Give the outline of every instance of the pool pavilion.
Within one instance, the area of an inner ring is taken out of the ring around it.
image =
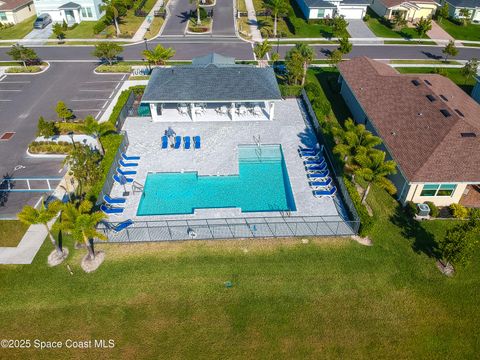
[[[242,121],[270,121],[274,119],[275,109],[275,102],[282,99],[273,69],[269,67],[262,68],[250,65],[236,64],[235,59],[212,53],[206,56],[194,58],[191,65],[177,66],[154,69],[142,99],[142,104],[149,104],[152,122]]]

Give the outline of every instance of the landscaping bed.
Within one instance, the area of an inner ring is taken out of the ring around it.
[[[38,73],[42,71],[43,70],[42,66],[39,66],[33,65],[31,66],[22,66],[10,67],[5,70],[5,73],[11,73],[15,74],[20,73]]]
[[[414,28],[405,27],[397,31],[393,29],[388,25],[389,21],[386,19],[377,15],[377,14],[370,9],[368,9],[367,12],[369,19],[365,23],[370,29],[377,37],[390,38],[402,38],[406,39],[419,38],[418,34]],[[426,34],[423,38],[427,39],[429,38]]]
[[[33,16],[23,21],[18,24],[5,28],[0,29],[0,40],[18,39],[22,39],[29,33],[33,30],[33,24],[37,16]]]
[[[73,149],[73,145],[69,142],[57,142],[41,141],[39,142],[34,142],[30,143],[28,149],[29,153],[34,154],[45,154],[62,155],[66,155]],[[78,146],[82,146],[83,145],[77,142]]]
[[[0,247],[16,247],[21,240],[28,228],[28,226],[16,220],[0,220]]]
[[[458,24],[454,22],[450,19],[442,19],[442,21],[436,21],[440,26],[453,37],[456,39],[461,40],[480,41],[480,24],[469,24],[464,26]]]
[[[196,18],[192,17],[189,21],[188,23],[187,32],[190,33],[210,33],[212,29],[212,26],[213,20],[210,18],[203,19],[200,25],[197,25]]]

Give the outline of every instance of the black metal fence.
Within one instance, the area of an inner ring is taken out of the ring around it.
[[[133,106],[135,99],[135,95],[133,91],[131,91],[128,98],[126,102],[122,108],[116,121],[115,124],[117,131],[121,131],[122,128],[126,118],[131,115],[131,110]]]
[[[118,233],[113,230],[116,223],[100,224],[98,230],[107,235],[110,242],[141,242],[164,241],[223,239],[256,238],[281,237],[322,236],[350,236],[358,233],[359,221],[346,221],[337,216],[314,217],[284,216],[282,217],[223,218],[219,219],[147,221],[137,221],[129,227]]]
[[[342,177],[338,175],[335,165],[333,153],[328,146],[324,146],[324,153],[331,166],[335,180],[338,186],[337,190],[337,195],[339,196],[349,212],[348,217],[359,224],[360,224],[360,218],[352,201]],[[304,89],[302,89],[301,98],[305,107],[307,118],[314,129],[317,139],[320,144],[327,144],[322,131],[318,120],[312,106]],[[342,212],[340,208],[338,212]],[[338,203],[336,203],[338,209]]]

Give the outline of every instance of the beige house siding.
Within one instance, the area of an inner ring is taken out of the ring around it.
[[[437,4],[427,3],[414,3],[421,8],[419,9],[408,9],[402,6],[397,6],[389,8],[386,8],[385,5],[378,0],[374,0],[370,6],[379,16],[384,16],[389,19],[392,18],[392,12],[396,10],[405,11],[406,13],[406,20],[410,21],[414,21],[423,18],[427,18],[432,17],[435,12],[437,8]]]
[[[31,2],[31,3],[18,8],[13,11],[4,11],[7,17],[7,21],[1,21],[0,19],[0,22],[5,23],[10,23],[17,24],[35,15],[36,14],[35,9],[33,2]],[[3,11],[1,10],[0,10],[1,13]]]
[[[436,206],[448,206],[454,203],[459,203],[460,200],[468,184],[462,183],[457,184],[456,188],[454,192],[451,196],[420,196],[424,184],[420,183],[411,184],[405,200],[406,201],[412,201],[416,203],[423,203],[429,201],[433,202]]]

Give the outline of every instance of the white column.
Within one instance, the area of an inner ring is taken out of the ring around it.
[[[274,110],[275,104],[274,102],[270,102],[269,105],[269,120],[271,120],[272,121],[274,117]]]
[[[191,117],[192,121],[196,121],[195,105],[194,103],[190,103],[190,105]]]
[[[233,103],[232,101],[230,110],[231,116],[232,121],[234,121],[236,116],[236,110],[234,101]]]
[[[78,10],[73,10],[74,18],[76,23],[80,23],[81,22],[80,17],[80,9],[76,9]]]
[[[152,120],[154,122],[160,121],[159,117],[157,112],[156,103],[149,103],[150,109]]]

